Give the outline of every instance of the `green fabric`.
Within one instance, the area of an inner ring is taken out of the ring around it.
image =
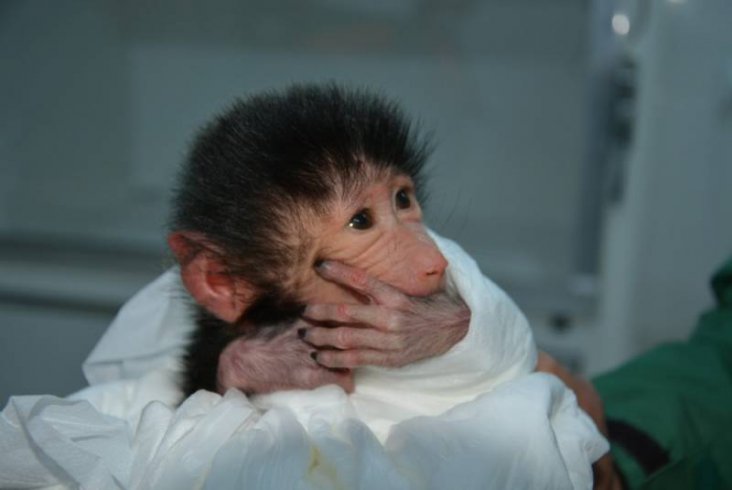
[[[634,459],[620,447],[612,447],[613,456],[631,489],[704,489],[732,489],[732,259],[711,279],[718,306],[701,316],[696,329],[688,341],[663,345],[637,358],[614,371],[596,378],[594,382],[604,402],[607,417],[624,421],[645,432],[657,441],[669,454],[671,463],[652,475],[646,475]]]

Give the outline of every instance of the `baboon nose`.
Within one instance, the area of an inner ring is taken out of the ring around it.
[[[439,279],[443,276],[446,268],[448,264],[446,260],[442,254],[436,251],[426,264],[425,275],[429,277],[435,277]]]

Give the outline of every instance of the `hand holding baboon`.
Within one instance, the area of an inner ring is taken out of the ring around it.
[[[443,354],[464,337],[467,332],[470,318],[470,311],[461,299],[452,297],[443,291],[426,297],[410,296],[362,271],[337,262],[324,262],[318,269],[322,277],[354,291],[364,300],[365,304],[311,304],[306,307],[303,317],[314,325],[300,331],[303,339],[312,345],[321,349],[317,353],[317,363],[330,368],[352,368],[368,365],[391,367],[400,367],[426,358]]]

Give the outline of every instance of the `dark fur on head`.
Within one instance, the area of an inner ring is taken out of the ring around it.
[[[200,132],[183,167],[173,205],[172,230],[198,231],[223,250],[230,273],[241,276],[265,292],[283,280],[283,272],[299,259],[292,240],[303,236],[292,231],[301,228],[302,209],[325,213],[328,209],[327,204],[341,192],[347,193],[356,189],[363,180],[366,164],[377,170],[393,170],[411,177],[420,190],[421,170],[429,148],[418,137],[395,104],[370,92],[346,89],[334,84],[304,84],[239,100]]]
[[[286,286],[288,269],[303,260],[301,251],[308,238],[303,222],[309,216],[325,216],[335,198],[348,196],[359,189],[369,172],[394,172],[412,177],[419,193],[421,186],[421,171],[430,147],[417,133],[395,103],[368,91],[350,89],[331,84],[298,84],[281,91],[272,91],[239,100],[199,132],[182,170],[173,203],[172,231],[198,232],[220,250],[228,273],[246,279],[261,295],[242,321],[256,325],[279,320],[278,311],[289,317],[298,308]],[[186,360],[188,373],[205,368],[203,364],[216,360],[227,339],[212,340],[210,331],[216,322],[210,315],[200,314],[199,328]],[[211,389],[215,368],[204,385],[188,376],[186,394],[199,387]]]

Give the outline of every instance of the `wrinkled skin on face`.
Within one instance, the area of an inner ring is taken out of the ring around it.
[[[359,269],[365,274],[384,282],[411,296],[428,296],[443,289],[444,272],[448,264],[427,233],[422,222],[422,211],[416,199],[414,185],[409,177],[399,175],[383,176],[364,188],[350,199],[339,199],[333,207],[332,215],[317,223],[309,261],[300,271],[299,289],[306,303],[318,302],[324,303],[353,302],[353,297],[345,292],[342,287],[321,277],[310,265],[320,259],[338,262]]]
[[[229,344],[219,358],[218,383],[221,392],[232,386],[254,394],[284,389],[308,389],[335,382],[349,392],[353,390],[352,368],[364,365],[400,366],[443,353],[464,337],[471,315],[463,302],[444,294],[444,276],[447,262],[426,232],[411,179],[402,175],[380,175],[353,195],[335,201],[330,215],[317,219],[311,224],[312,236],[304,261],[292,272],[299,296],[308,305],[304,317],[283,334],[271,340],[240,338]],[[324,261],[321,267],[312,266]]]

